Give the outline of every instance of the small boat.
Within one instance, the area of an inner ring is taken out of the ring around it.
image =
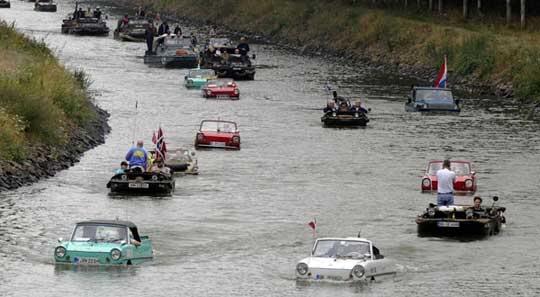
[[[118,27],[114,31],[114,39],[124,41],[141,42],[145,42],[145,34],[146,30],[149,25],[149,21],[143,17],[130,17],[127,25],[123,27],[121,21],[118,22]]]
[[[109,29],[104,21],[100,19],[92,17],[73,18],[68,15],[68,18],[63,20],[63,23],[61,27],[61,32],[64,34],[89,35],[100,36],[109,34]]]
[[[235,52],[239,49],[236,48],[228,38],[211,38],[208,43],[207,48],[212,48],[217,51],[218,50],[222,53],[228,53],[228,58],[224,59],[223,55],[217,56],[213,52],[207,51],[203,52],[201,56],[201,68],[212,69],[216,72],[217,76],[221,78],[232,78],[238,80],[254,80],[256,69],[248,55],[241,55]]]
[[[135,172],[128,170],[123,173],[115,174],[107,184],[107,188],[110,188],[111,193],[130,193],[153,194],[168,194],[174,191],[175,187],[175,180],[170,174],[166,174],[159,172]]]
[[[144,58],[144,63],[159,67],[176,68],[195,68],[198,64],[198,56],[195,51],[190,37],[177,36],[174,34],[165,34],[154,39],[154,50],[151,52],[146,51]]]
[[[358,102],[354,105],[347,99],[340,96],[338,101],[337,99],[337,108],[335,101],[329,101],[326,108],[324,110],[324,114],[321,118],[321,122],[328,127],[343,127],[366,126],[369,121],[367,114],[367,110],[361,107],[360,103]]]
[[[35,2],[34,9],[35,11],[50,12],[56,12],[57,10],[57,4],[52,0],[38,0]]]
[[[418,236],[440,236],[463,237],[474,237],[479,238],[498,234],[501,230],[506,221],[503,215],[506,209],[505,207],[496,206],[495,204],[498,200],[498,196],[494,196],[492,207],[488,207],[477,213],[470,205],[461,205],[439,206],[431,204],[423,213],[416,218]]]
[[[8,0],[0,0],[0,8],[10,8],[11,6],[10,1]]]
[[[177,175],[182,174],[195,175],[199,174],[198,162],[197,157],[195,151],[187,149],[179,148],[177,149],[172,149],[167,152],[167,158],[165,161],[165,166],[170,168],[172,174]]]

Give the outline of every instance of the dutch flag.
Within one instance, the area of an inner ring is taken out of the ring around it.
[[[434,87],[437,88],[446,88],[447,84],[447,58],[445,55],[444,59],[444,63],[443,63],[435,81]]]

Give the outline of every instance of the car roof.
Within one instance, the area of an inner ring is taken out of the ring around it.
[[[329,237],[325,238],[317,238],[317,241],[326,240],[333,240],[337,241],[341,240],[352,241],[359,241],[371,243],[371,241],[365,238],[355,237],[344,237],[338,238],[332,237]]]
[[[415,87],[412,89],[417,90],[435,90],[446,91],[450,91],[452,90],[448,88],[444,88],[428,87]]]
[[[471,163],[471,161],[465,160],[450,160],[450,163]],[[429,161],[429,163],[441,163],[444,161],[442,160],[433,160]]]
[[[201,120],[201,125],[204,122],[218,122],[231,123],[236,125],[236,122],[223,120],[203,120],[202,122]]]
[[[130,221],[112,220],[89,220],[87,221],[82,221],[77,223],[77,225],[89,225],[93,224],[104,225],[112,225],[125,226],[131,228],[137,228],[135,224],[134,223]]]

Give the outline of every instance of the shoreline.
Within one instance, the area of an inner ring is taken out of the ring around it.
[[[90,103],[92,109],[95,111],[96,117],[82,127],[77,127],[71,131],[69,140],[66,144],[59,147],[44,145],[37,145],[29,148],[30,152],[27,157],[19,161],[12,161],[0,160],[0,193],[9,190],[14,190],[20,187],[32,184],[47,178],[53,176],[60,171],[69,168],[79,161],[83,154],[93,148],[105,142],[105,136],[112,130],[108,124],[109,113],[93,103]]]

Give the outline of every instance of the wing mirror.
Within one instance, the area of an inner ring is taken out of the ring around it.
[[[473,176],[477,174],[476,173],[475,171],[471,171],[471,175]]]
[[[64,238],[60,237],[56,240],[60,243],[64,240],[62,239]]]

